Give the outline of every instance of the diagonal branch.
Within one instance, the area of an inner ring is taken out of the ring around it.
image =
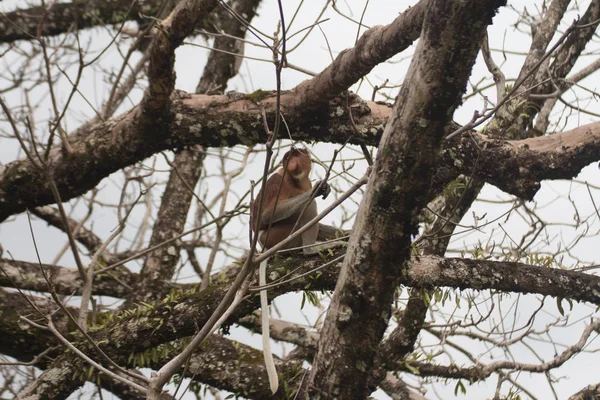
[[[497,9],[504,1],[465,1],[459,2],[433,1],[428,6],[419,43],[379,146],[383,151],[379,152],[359,212],[321,336],[319,347],[306,388],[308,397],[330,398],[334,393],[337,398],[366,398],[370,391],[367,383],[378,347],[389,320],[395,291],[403,274],[403,265],[410,257],[411,236],[418,231],[417,213],[429,202],[430,186],[445,127],[460,101],[486,29]]]
[[[175,75],[174,71],[175,57],[175,51],[187,36],[193,33],[195,27],[201,19],[210,13],[218,4],[218,0],[182,0],[168,16],[157,26],[150,52],[147,76],[149,82],[140,105],[142,114],[151,122],[163,116],[170,118],[170,97],[175,85]]]
[[[112,173],[161,151],[196,144],[208,147],[219,147],[240,144],[251,145],[266,141],[263,125],[256,122],[261,114],[260,107],[248,98],[232,101],[226,96],[186,95],[178,92],[179,98],[174,101],[172,109],[177,117],[168,128],[170,137],[160,137],[155,126],[144,130],[134,119],[135,109],[117,118],[77,131],[69,138],[75,153],[67,158],[59,151],[53,150],[48,161],[62,200],[66,201],[87,192]],[[457,138],[446,143],[443,153],[444,162],[437,171],[433,187],[441,187],[461,173],[468,175],[475,173],[506,192],[528,199],[534,195],[543,179],[565,179],[575,177],[583,167],[600,159],[600,124],[594,123],[550,136],[518,141],[495,140],[468,132],[465,139]],[[391,113],[391,107],[371,102],[359,103],[353,113],[355,125],[363,135],[358,138],[346,114],[337,115],[335,111],[339,108],[335,100],[319,112],[307,117],[301,114],[287,113],[286,118],[288,124],[298,130],[296,137],[300,140],[341,143],[365,143],[373,146],[378,143],[385,124]],[[0,221],[25,210],[55,202],[46,177],[27,159],[20,159],[0,168]],[[269,118],[274,116],[274,102],[265,102],[264,107]],[[282,95],[283,102],[293,103],[293,93]],[[459,125],[452,123],[446,127],[447,133],[455,131]],[[537,166],[530,169],[520,170],[521,163]],[[469,134],[476,139],[477,145],[468,138]],[[493,135],[498,132],[490,128],[488,132]],[[215,124],[205,124],[209,119]],[[510,162],[512,157],[517,157],[514,162]]]
[[[368,73],[376,66],[408,48],[420,36],[425,12],[432,0],[422,0],[401,14],[389,25],[373,27],[364,33],[353,48],[342,51],[328,67],[312,79],[302,82],[293,90],[296,94],[294,107],[305,109],[315,109],[331,98],[346,90]]]

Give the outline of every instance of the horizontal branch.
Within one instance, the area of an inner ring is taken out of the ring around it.
[[[534,293],[590,302],[600,306],[600,277],[583,273],[516,263],[461,259],[446,259],[439,257],[415,257],[409,265],[406,276],[401,280],[404,286],[446,286],[464,289],[470,288],[479,290],[490,289],[523,293]],[[214,280],[220,283],[200,293],[174,294],[171,301],[141,307],[114,318],[102,325],[91,328],[91,335],[104,351],[116,362],[126,366],[129,354],[142,352],[162,344],[193,334],[198,326],[202,326],[210,316],[227,289],[229,282]],[[315,273],[273,288],[269,292],[273,297],[298,290],[305,290],[309,283],[311,290],[333,290],[340,267],[340,262]],[[312,270],[324,262],[319,256],[307,257],[298,254],[295,258],[298,269],[293,276],[298,276]],[[258,296],[253,296],[244,301],[231,317],[230,324],[259,308]],[[3,296],[13,296],[15,301],[20,299],[24,303],[14,307],[16,313],[29,309],[19,293],[0,293]],[[4,320],[0,327],[0,334],[11,329]],[[0,349],[4,354],[9,354],[13,345],[9,343],[7,347]],[[80,348],[92,352],[84,341]],[[6,298],[0,298],[0,304],[10,304]],[[37,354],[44,349],[35,349],[31,352]],[[333,258],[341,254],[339,249]],[[63,376],[68,380],[71,376]],[[33,335],[40,334],[32,331]]]
[[[600,277],[584,273],[517,263],[457,258],[444,258],[431,256],[413,257],[402,283],[408,286],[440,286],[479,290],[490,289],[509,292],[530,293],[573,299],[600,305]],[[207,319],[225,291],[231,279],[235,277],[235,269],[225,275],[216,274],[224,278],[213,280],[220,283],[203,292],[193,294],[183,295],[168,303],[161,303],[145,310],[149,318],[160,317],[162,326],[154,331],[153,343],[138,340],[144,335],[144,329],[154,330],[154,327],[135,324],[136,316],[121,319],[108,329],[117,346],[134,346],[131,350],[142,349],[147,345],[156,345],[176,339],[181,333],[190,334]],[[271,289],[268,294],[276,296],[297,290],[305,290],[305,286],[310,283],[311,290],[333,290],[339,271],[339,263],[319,271],[317,279],[310,275]],[[22,275],[23,281],[39,270],[39,265],[19,261],[1,260],[1,267],[12,276]],[[294,276],[298,276],[312,270],[323,262],[319,256],[306,257],[298,255],[294,258],[297,270]],[[257,299],[250,298],[234,315],[231,321],[249,314],[260,306]],[[72,269],[48,266],[43,266],[56,277],[67,276],[71,279],[75,279],[76,270]],[[44,291],[38,275],[34,277],[30,289]],[[130,284],[135,285],[136,274],[118,275],[124,279],[131,279]],[[99,291],[112,280],[108,276],[106,285],[100,276],[96,281],[100,286]],[[60,282],[66,279],[54,279],[57,290],[61,288]],[[0,274],[1,284],[7,283],[5,275]],[[65,294],[73,288],[65,288]],[[341,254],[339,249],[334,258]],[[111,293],[107,286],[104,291]],[[181,286],[182,290],[190,286]],[[172,311],[177,305],[177,312]],[[122,289],[114,288],[117,292]]]
[[[600,305],[600,277],[580,272],[564,270],[512,262],[507,262],[458,258],[446,258],[429,256],[413,258],[403,284],[410,286],[426,286],[435,287],[444,286],[462,289],[472,289],[479,290],[490,289],[508,292],[525,293],[532,293],[587,302]]]
[[[250,145],[266,142],[266,136],[262,119],[263,108],[270,122],[274,120],[275,101],[272,96],[257,104],[251,94],[235,101],[229,96],[190,95],[179,92],[172,96],[171,110],[174,117],[168,126],[142,124],[138,107],[114,119],[90,126],[86,124],[68,137],[73,150],[73,154],[65,154],[59,147],[53,149],[47,162],[63,201],[79,196],[96,186],[100,181],[112,173],[131,165],[161,151],[197,144],[207,147],[221,147],[241,144]],[[54,200],[45,171],[38,169],[27,159],[21,159],[0,167],[0,222],[12,215],[37,206],[53,203]],[[308,141],[313,140],[343,143],[354,131],[338,102],[331,102],[331,106],[309,116],[293,110],[293,94],[282,95],[282,103],[291,110],[284,113],[295,139]],[[377,144],[385,120],[380,116],[387,106],[373,105],[373,110],[363,103],[359,103],[354,107],[356,121],[365,133],[351,142]]]
[[[83,126],[68,138],[75,152],[68,156],[59,149],[54,149],[48,162],[64,202],[88,191],[109,175],[161,151],[197,144],[207,147],[221,147],[264,143],[266,139],[261,115],[264,108],[269,120],[274,120],[274,97],[263,92],[236,96],[218,96],[194,95],[178,92],[172,97],[174,120],[167,128],[151,127],[144,129],[138,124],[137,107],[114,119],[91,126]],[[492,139],[470,132],[445,143],[443,154],[444,162],[438,169],[434,182],[446,182],[460,173],[477,176],[507,192],[526,199],[531,199],[538,189],[542,179],[566,179],[575,177],[584,166],[600,159],[600,123],[592,123],[566,132],[520,141],[507,141]],[[286,119],[296,141],[344,143],[350,138],[350,143],[377,146],[385,124],[391,112],[390,106],[353,98],[351,107],[354,120],[359,132],[357,135],[342,105],[343,99],[335,98],[320,110],[307,115],[294,107],[295,97],[291,91],[282,96]],[[28,159],[20,159],[0,168],[0,222],[19,212],[54,202],[45,173],[35,168]],[[459,125],[452,123],[446,127],[447,132],[453,131]],[[260,96],[267,96],[259,104]]]
[[[18,288],[22,290],[31,290],[39,292],[48,292],[48,285],[41,271],[39,264],[5,259],[0,259],[0,286]],[[93,294],[122,298],[129,295],[139,280],[138,275],[121,268],[96,277],[94,281]],[[83,283],[81,276],[77,270],[54,265],[42,264],[42,267],[52,283],[54,289],[58,294],[65,295],[81,294]]]
[[[452,165],[453,159],[456,170],[466,175],[478,178],[522,199],[531,200],[539,189],[541,180],[572,179],[586,166],[593,162],[600,160],[600,122],[595,122],[567,131],[551,135],[514,141],[508,141],[470,132],[471,138],[465,136],[459,143],[453,142],[442,152],[446,165]]]
[[[18,40],[30,40],[37,37],[41,22],[43,21],[43,28],[40,35],[47,36],[53,36],[79,29],[83,29],[101,25],[107,25],[121,23],[127,20],[139,20],[142,14],[153,15],[158,11],[163,2],[162,0],[149,0],[142,2],[127,0],[91,0],[87,1],[74,1],[70,3],[59,3],[51,2],[51,7],[38,6],[14,11],[3,14],[0,18],[0,42],[9,43]]]
[[[584,273],[517,263],[427,256],[429,257],[414,257],[401,284],[408,286],[442,286],[478,290],[491,289],[509,292],[530,293],[573,299],[600,305],[600,277]],[[139,351],[191,334],[208,319],[226,291],[230,282],[216,279],[217,284],[202,292],[189,294],[183,293],[169,302],[164,302],[151,306],[142,306],[136,313],[125,313],[115,322],[98,332],[97,340],[107,340],[107,352],[121,348],[126,348],[130,351]],[[334,290],[341,263],[337,263],[325,269],[270,289],[268,294],[274,297],[298,290],[306,290],[306,285],[310,284],[310,290]],[[296,272],[286,280],[302,275],[321,265],[324,261],[318,256],[307,257],[300,255],[295,255]],[[231,317],[230,323],[249,314],[260,307],[258,297],[254,296],[244,301]],[[140,323],[139,318],[142,314],[145,321],[161,321],[155,323]],[[342,251],[338,250],[331,258],[341,255]]]

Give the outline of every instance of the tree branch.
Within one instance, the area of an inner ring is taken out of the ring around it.
[[[410,257],[411,236],[418,232],[418,214],[431,198],[430,187],[445,127],[459,103],[487,27],[499,6],[506,2],[480,1],[453,2],[433,1],[427,8],[420,41],[379,145],[384,150],[379,153],[357,216],[335,292],[321,334],[318,351],[306,387],[306,397],[333,398],[365,398],[371,391],[367,383],[378,347],[389,320],[394,294],[404,269],[403,265]]]
[[[132,118],[133,111],[109,121],[76,131],[69,139],[75,153],[67,158],[59,150],[53,150],[48,161],[63,202],[78,196],[96,186],[98,182],[117,170],[140,161],[160,151],[196,144],[208,147],[232,146],[238,144],[252,145],[266,140],[263,125],[257,122],[261,107],[247,98],[233,101],[227,96],[189,95],[178,93],[173,105],[176,119],[169,128],[171,136],[161,138],[155,137],[153,128],[144,130]],[[456,138],[444,144],[446,149],[453,149],[443,154],[443,164],[439,166],[434,182],[441,182],[454,179],[459,173],[476,174],[508,193],[527,199],[531,199],[539,188],[539,181],[546,179],[565,179],[575,177],[583,167],[600,159],[599,143],[600,127],[596,122],[562,133],[520,141],[507,141],[488,139],[469,131],[463,134],[464,139]],[[350,138],[350,143],[376,145],[391,111],[389,106],[372,103],[356,103],[353,113],[355,124],[363,134],[360,138],[356,134],[345,113],[339,116],[334,112],[339,107],[335,98],[328,107],[308,117],[291,113],[285,115],[289,125],[299,129],[294,136],[299,140],[344,143]],[[0,222],[28,207],[33,208],[54,202],[46,176],[25,158],[0,167]],[[269,118],[274,116],[272,102],[266,99],[263,103]],[[282,95],[283,102],[293,103],[293,93]],[[451,122],[446,128],[447,133],[455,130],[458,125]],[[536,166],[531,169],[521,169],[522,164]],[[477,139],[477,144],[470,142],[469,135]],[[204,124],[211,119],[215,124]],[[487,147],[480,149],[488,141]]]
[[[121,23],[127,20],[139,20],[142,14],[151,15],[155,14],[163,4],[163,0],[149,0],[142,3],[130,0],[117,0],[113,1],[95,0],[88,1],[76,1],[69,3],[58,3],[52,2],[51,8],[39,6],[14,11],[3,14],[0,18],[0,42],[9,43],[18,40],[29,40],[38,36],[38,32],[40,20],[44,19],[43,29],[41,33],[44,36],[52,36],[70,32],[73,28],[84,29],[100,25]],[[128,14],[124,12],[130,10]]]
[[[399,284],[408,286],[427,287],[448,286],[463,289],[470,288],[480,290],[490,289],[522,293],[530,293],[574,299],[600,305],[600,277],[583,273],[516,263],[434,257],[419,257],[412,260]],[[90,329],[90,335],[103,351],[112,359],[121,365],[129,365],[128,358],[131,353],[141,353],[157,346],[192,334],[209,319],[230,283],[214,280],[219,283],[202,292],[177,296],[172,301],[141,307]],[[308,283],[313,290],[333,290],[340,270],[340,263],[284,285],[275,287],[268,292],[275,297],[287,293],[305,289]],[[232,323],[260,307],[258,296],[253,296],[243,302],[228,321]],[[297,254],[297,276],[312,270],[323,263],[319,256],[306,257]],[[18,312],[27,309],[28,305],[19,293],[3,293],[21,303],[13,308]],[[30,326],[33,341],[37,340],[43,346],[31,347],[31,358],[46,349],[38,339],[39,332]],[[6,341],[1,341],[8,347],[0,350],[7,354],[18,346]],[[76,343],[78,348],[93,354],[87,342]],[[11,327],[3,325],[12,318],[0,322],[0,332],[10,332]],[[55,374],[54,368],[62,369],[62,361],[48,371],[49,375]],[[2,298],[0,304],[13,304],[13,300]],[[14,340],[20,340],[25,337],[20,323],[21,333]],[[70,382],[73,373],[64,375],[65,382]],[[338,250],[332,257],[337,257],[342,252]],[[60,385],[59,379],[53,383]]]
[[[77,270],[54,265],[32,263],[5,259],[0,259],[0,286],[18,288],[24,290],[31,290],[41,292],[48,292],[48,285],[39,268],[44,268],[58,294],[67,295],[80,294],[83,287],[83,282],[81,276]],[[139,275],[130,272],[123,267],[98,276],[94,279],[93,294],[124,298],[128,295],[139,280]]]

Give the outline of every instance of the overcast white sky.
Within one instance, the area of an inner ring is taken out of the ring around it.
[[[357,25],[328,8],[321,20],[329,18],[310,34],[298,48],[288,55],[288,62],[318,73],[342,50],[353,46],[357,33]],[[491,48],[510,52],[494,51],[494,58],[508,78],[515,78],[524,59],[512,52],[527,52],[530,38],[519,31],[528,29],[523,25],[515,28],[519,12],[526,8],[533,15],[537,15],[535,1],[513,1],[494,18],[494,25],[489,28]],[[574,204],[582,215],[593,215],[593,207],[585,185],[567,182],[545,183],[534,201],[547,206],[538,211],[541,217],[554,222],[571,222],[575,211]],[[370,26],[387,24],[415,1],[362,1],[349,0],[336,2],[340,10],[355,19],[359,19],[365,5],[364,24]],[[0,244],[17,259],[36,261],[26,218],[22,215],[0,225]],[[560,371],[567,377],[556,384],[559,399],[565,398],[586,385],[599,380],[596,371],[586,366],[599,364],[597,355],[583,354]],[[209,51],[195,46],[185,45],[177,50],[177,89],[194,92]],[[251,92],[258,89],[271,90],[275,88],[274,66],[270,63],[249,59],[244,62],[241,75],[230,81],[229,90]],[[481,232],[473,231],[456,239],[451,247],[471,249],[478,241],[487,242],[492,227],[498,241],[505,235],[499,226],[517,237],[528,228],[519,217],[497,220],[488,229]],[[391,62],[377,66],[367,78],[372,85],[379,85],[389,78],[389,84],[400,85],[410,62],[409,51],[396,56]],[[43,262],[51,262],[67,239],[37,220],[34,227]],[[96,107],[106,98],[105,75],[98,68],[86,70],[80,90]],[[275,31],[279,16],[276,1],[264,0],[252,25],[269,35]],[[323,1],[305,0],[289,30],[289,35],[313,24],[323,5]],[[485,216],[484,221],[492,221],[502,215],[510,206],[478,202],[462,222],[467,225],[473,225],[473,215]],[[67,115],[67,127],[71,131],[93,114],[93,109],[79,96]],[[95,28],[81,33],[82,46],[97,50],[109,43],[111,33],[103,28]],[[108,237],[116,221],[110,210],[96,210],[93,225],[95,232],[104,238]],[[277,300],[278,310],[285,310],[285,318],[305,323],[305,315],[290,311],[298,307],[300,295],[289,295]],[[482,110],[482,97],[474,96],[455,113],[455,120],[462,124],[470,120],[475,110]],[[582,241],[576,248],[577,256],[594,263],[600,263],[596,249],[597,236]],[[14,160],[19,153],[17,142],[0,138],[0,166]],[[521,381],[542,399],[554,398],[543,376]],[[553,339],[566,344],[574,343],[581,332],[582,323],[567,329],[555,329]],[[551,229],[552,246],[568,243],[578,230],[560,226]],[[495,382],[469,386],[466,398],[492,398]],[[119,68],[122,58],[114,46],[101,57],[100,64],[106,71]],[[32,98],[40,103],[37,117],[43,119],[51,115],[48,97],[44,95],[45,87],[32,91]],[[526,321],[529,312],[539,304],[530,297],[524,296],[515,315],[518,325]],[[288,69],[283,71],[283,89],[290,89],[310,76]],[[122,176],[115,174],[100,183],[99,187],[108,188],[102,196],[114,196]],[[578,179],[600,187],[597,165],[584,169]],[[260,177],[262,168],[260,158],[246,170],[240,185]],[[245,56],[271,61],[270,51],[246,44]],[[240,329],[234,329],[231,336],[260,348],[260,339]],[[568,129],[597,120],[589,115],[572,113],[568,121]],[[10,53],[0,60],[0,68],[13,70],[20,67],[17,56]],[[480,57],[470,82],[474,84],[489,75]],[[443,382],[435,386],[441,398],[453,398],[454,382],[445,387]],[[58,101],[65,101],[71,87],[65,78],[58,82]],[[312,149],[324,160],[330,159],[332,150],[338,146],[320,145]],[[372,89],[369,83],[363,82],[351,88],[366,99],[371,97]],[[288,25],[300,1],[284,1],[286,18]],[[21,104],[24,100],[21,93],[14,91],[3,95],[8,104]],[[509,198],[493,187],[487,187],[482,196],[488,199]],[[542,343],[532,343],[547,359],[555,353],[551,345]],[[127,110],[141,99],[142,89],[133,92],[121,111]],[[578,305],[573,312],[573,321],[591,310],[588,306]],[[19,1],[0,1],[0,11],[11,11]],[[525,350],[517,356],[523,361],[537,362],[535,355]],[[230,235],[248,231],[242,224],[228,227]],[[548,299],[547,312],[556,314],[555,299]],[[583,57],[575,71],[599,56]],[[576,13],[572,12],[563,20],[562,29],[570,24]],[[206,167],[209,172],[217,158],[208,156]],[[297,35],[287,44],[291,49],[303,35]],[[548,314],[548,319],[540,318],[538,323],[541,329],[552,318]],[[597,103],[579,105],[598,112]],[[353,171],[358,177],[365,165],[356,165]],[[66,255],[60,265],[74,265]],[[600,226],[594,216],[592,231],[597,231]],[[318,314],[316,310],[307,313],[313,322]],[[494,92],[489,90],[487,94],[493,103],[496,99]],[[202,38],[195,38],[194,43],[207,45]],[[584,11],[590,1],[583,1],[580,9]],[[76,72],[76,65],[66,70],[72,75]],[[336,222],[340,216],[333,215],[327,221]],[[387,92],[392,97],[398,93],[395,89]],[[0,121],[0,129],[7,130],[6,124]],[[219,261],[225,265],[230,261],[223,258]],[[379,391],[377,398],[388,398]],[[437,398],[431,390],[426,396]],[[594,190],[595,198],[600,199],[599,193]],[[315,179],[323,171],[316,170]],[[84,209],[75,209],[75,215]],[[248,40],[257,42],[252,36]]]

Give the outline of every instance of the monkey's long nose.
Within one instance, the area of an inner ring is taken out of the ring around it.
[[[289,172],[293,175],[296,175],[298,171],[299,165],[298,161],[294,158],[292,158],[289,162],[287,167],[288,171]]]

